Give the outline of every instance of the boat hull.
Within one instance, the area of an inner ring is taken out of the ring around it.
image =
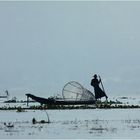
[[[77,105],[88,104],[86,105],[91,104],[95,104],[96,101],[95,100],[81,101],[74,101],[68,100],[70,101],[66,100],[59,100],[51,98],[46,98],[38,97],[34,95],[30,94],[26,94],[27,98],[27,102],[29,97],[30,98],[36,101],[37,102],[41,103],[42,104],[57,105]]]

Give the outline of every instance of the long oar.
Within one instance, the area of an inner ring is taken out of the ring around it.
[[[106,96],[107,97],[105,90],[103,85],[102,80],[99,74],[99,77],[101,81],[101,83],[102,89]]]
[[[105,92],[104,88],[101,77],[99,75],[99,77],[101,81],[101,85],[104,92]]]

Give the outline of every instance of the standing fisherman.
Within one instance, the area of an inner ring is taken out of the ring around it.
[[[107,96],[105,92],[106,91],[102,91],[105,89],[102,90],[99,86],[100,82],[101,84],[101,79],[98,80],[97,77],[97,75],[95,74],[93,79],[91,81],[91,86],[93,86],[94,87],[95,97],[96,100],[103,97],[106,97],[106,101],[108,97]]]

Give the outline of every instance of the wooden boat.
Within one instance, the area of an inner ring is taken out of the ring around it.
[[[27,104],[29,100],[29,98],[31,98],[36,101],[42,104],[59,105],[75,105],[88,104],[86,105],[91,104],[95,104],[96,100],[95,101],[95,97],[92,92],[91,92],[85,88],[80,84],[78,82],[72,81],[70,82],[68,82],[64,87],[62,91],[62,98],[58,99],[59,98],[46,98],[38,97],[34,95],[30,94],[26,94],[27,98]]]
[[[41,105],[45,104],[54,105],[73,105],[88,104],[95,104],[95,100],[89,100],[83,101],[79,101],[65,100],[61,99],[60,101],[60,99],[48,98],[44,98],[36,96],[32,94],[26,94],[27,98],[27,104],[28,106],[29,98],[30,98],[36,101],[37,103],[38,101]]]

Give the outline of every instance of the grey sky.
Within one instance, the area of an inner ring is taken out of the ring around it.
[[[103,80],[104,85],[107,92],[108,96],[114,96],[119,95],[126,96],[131,94],[140,96],[140,73],[140,67],[139,63],[140,53],[140,2],[0,2],[0,93],[7,89],[13,94],[18,94],[23,95],[28,92],[38,95],[47,97],[58,93],[61,94],[62,88],[67,82],[75,80],[83,85],[92,91],[94,91],[90,85],[90,81],[94,73],[100,74]]]

